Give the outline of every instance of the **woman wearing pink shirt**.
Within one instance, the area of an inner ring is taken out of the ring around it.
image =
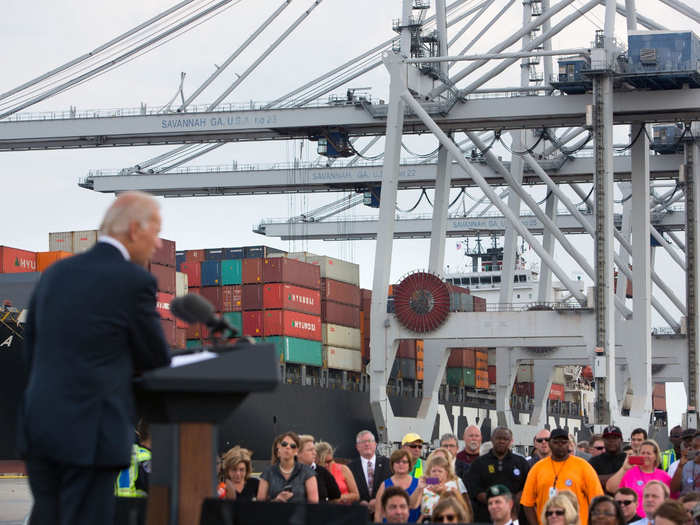
[[[650,480],[658,480],[670,487],[671,478],[666,472],[658,468],[660,461],[660,450],[658,444],[653,440],[646,440],[641,444],[640,451],[640,455],[643,459],[642,465],[630,465],[630,455],[626,458],[624,463],[620,470],[616,473],[607,481],[606,488],[609,492],[614,493],[618,488],[625,487],[633,489],[638,494],[638,501],[637,514],[641,517],[646,517],[642,506],[643,494],[643,488]]]

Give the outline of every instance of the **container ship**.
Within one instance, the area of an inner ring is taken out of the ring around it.
[[[355,452],[354,436],[361,429],[375,430],[369,403],[369,324],[371,291],[359,287],[359,266],[342,260],[306,252],[291,253],[265,246],[255,246],[176,251],[175,241],[165,240],[148,267],[158,282],[157,305],[167,342],[175,349],[207,347],[209,335],[204,325],[188,324],[174,318],[169,307],[174,297],[190,293],[202,294],[240,334],[276,345],[282,381],[274,392],[250,395],[220,428],[219,442],[222,451],[237,443],[251,449],[259,459],[267,458],[273,437],[286,429],[307,433],[335,444],[338,457],[351,457]],[[4,247],[0,280],[0,304],[6,303],[0,327],[0,382],[3,399],[0,423],[0,459],[15,459],[16,409],[26,380],[21,360],[22,331],[21,314],[42,271],[55,261],[89,249],[96,241],[96,231],[49,233],[49,251],[36,253]],[[487,438],[495,421],[495,353],[487,348],[453,348],[440,392],[439,409],[432,435],[423,438],[434,440],[447,431],[461,435],[466,425],[478,424]],[[590,371],[580,367],[559,367],[548,400],[550,424],[578,431],[585,421],[587,404],[593,400]],[[411,417],[416,415],[422,394],[423,340],[402,340],[387,389],[395,415]],[[520,365],[511,401],[516,420],[525,422],[532,408],[534,388],[531,364]],[[462,286],[457,290],[461,310],[486,311],[487,301]],[[660,404],[661,390],[656,389],[655,405]]]

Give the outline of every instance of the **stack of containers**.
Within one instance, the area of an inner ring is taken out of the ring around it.
[[[367,289],[361,289],[361,327],[362,349],[361,349],[363,364],[365,365],[369,363],[370,355],[370,325],[371,321],[370,316],[372,291]]]
[[[516,376],[516,381],[514,385],[514,390],[516,395],[526,397],[534,397],[534,381],[533,364],[519,364]]]
[[[0,246],[0,273],[4,274],[21,273],[37,272],[37,253],[6,246]]]
[[[474,389],[488,389],[488,354],[486,348],[452,348],[447,364],[446,379],[448,384],[452,386],[461,386]]]
[[[492,386],[496,385],[497,380],[496,379],[496,350],[492,347],[488,352],[488,371],[489,385]]]
[[[82,253],[88,250],[97,242],[98,230],[84,230],[78,231],[55,232],[49,233],[49,251],[65,251],[74,254]]]
[[[175,242],[161,238],[161,247],[155,251],[148,266],[148,270],[153,274],[157,282],[157,298],[156,307],[161,316],[161,323],[166,340],[172,348],[183,348],[185,339],[184,324],[178,328],[178,323],[170,310],[170,304],[176,295],[176,275]]]
[[[361,373],[363,361],[362,356],[361,309],[362,295],[359,285],[359,265],[330,257],[316,255],[306,252],[287,254],[288,259],[294,259],[319,267],[321,280],[321,314],[323,341],[323,363],[327,368]],[[415,351],[414,353],[413,374],[415,377]]]
[[[56,262],[63,259],[67,258],[73,255],[72,253],[64,251],[50,251],[46,252],[37,252],[36,256],[37,264],[37,271],[42,272],[46,270],[50,266]]]
[[[475,352],[475,388],[486,390],[489,388],[488,366],[488,352],[487,348],[477,348]]]
[[[654,411],[666,411],[666,394],[665,383],[654,383],[653,391],[652,396],[652,407]]]

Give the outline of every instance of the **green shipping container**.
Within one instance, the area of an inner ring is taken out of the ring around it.
[[[243,329],[242,324],[242,312],[226,312],[222,314],[222,315],[225,320],[233,327],[237,330],[239,335],[242,334]]]
[[[463,368],[447,368],[447,384],[454,386],[461,386],[463,383]]]
[[[272,336],[265,338],[265,342],[274,344],[278,351],[278,355],[282,355],[284,362],[296,364],[303,364],[313,366],[321,367],[323,363],[322,354],[322,346],[320,341],[314,341],[297,338],[281,336]]]
[[[195,339],[193,340],[187,340],[186,343],[186,347],[187,349],[200,348],[202,347],[202,343],[199,339]]]
[[[474,388],[475,386],[475,379],[476,375],[475,373],[475,369],[471,368],[463,368],[464,380],[464,386]]]
[[[221,261],[221,273],[222,285],[238,285],[242,284],[242,259],[229,259]]]

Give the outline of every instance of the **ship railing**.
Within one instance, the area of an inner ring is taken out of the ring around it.
[[[525,303],[486,303],[486,312],[511,312],[561,310],[579,310],[583,308],[579,303],[575,302],[529,302]]]

